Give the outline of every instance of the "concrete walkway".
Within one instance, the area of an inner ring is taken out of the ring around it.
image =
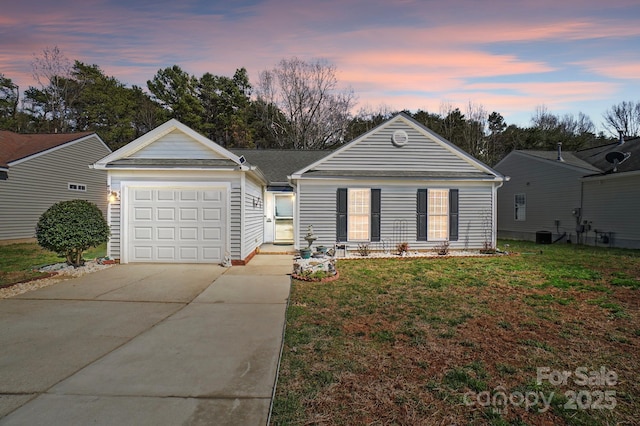
[[[8,299],[0,300],[0,425],[213,425],[264,425],[267,421],[281,347],[286,305],[290,286],[291,256],[258,255],[246,266],[235,266],[227,269],[214,265],[121,265]]]

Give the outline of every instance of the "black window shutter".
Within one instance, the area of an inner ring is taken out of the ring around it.
[[[336,213],[336,236],[337,242],[342,242],[347,241],[347,188],[337,188]]]
[[[450,189],[449,192],[449,241],[457,241],[459,237],[459,189]]]
[[[427,241],[427,189],[418,189],[417,194],[417,241]]]
[[[380,234],[380,223],[381,201],[381,189],[371,189],[371,237],[371,242],[379,242],[381,237]]]

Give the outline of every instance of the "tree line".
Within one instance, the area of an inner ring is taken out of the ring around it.
[[[376,111],[361,109],[354,115],[356,96],[352,90],[340,88],[335,66],[323,60],[309,62],[296,58],[283,59],[271,69],[262,71],[255,85],[250,82],[247,70],[239,67],[231,77],[206,73],[201,76],[191,75],[177,65],[159,70],[146,84],[146,90],[135,85],[128,87],[114,77],[106,75],[98,65],[68,60],[58,47],[45,49],[32,63],[35,85],[22,90],[8,77],[0,72],[0,129],[26,133],[43,133],[92,131],[97,133],[111,149],[116,149],[151,130],[170,118],[175,118],[219,144],[231,148],[333,149],[373,128],[398,112],[381,106]],[[569,151],[609,142],[618,132],[627,137],[640,135],[640,102],[624,101],[605,111],[603,125],[610,134],[596,133],[593,121],[583,113],[558,116],[542,106],[535,109],[529,128],[506,123],[500,112],[487,112],[483,106],[471,102],[462,110],[444,102],[437,113],[422,110],[403,112],[487,164],[493,165],[513,149],[555,149],[559,142]]]

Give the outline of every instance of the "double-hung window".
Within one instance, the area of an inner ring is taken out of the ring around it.
[[[457,241],[459,237],[458,229],[459,227],[459,189],[425,189],[417,190],[417,234],[416,239],[419,241]]]
[[[340,242],[349,241],[357,241],[362,242],[366,241],[375,242],[380,241],[380,234],[381,190],[374,188],[338,188],[337,192],[336,207],[336,241]]]
[[[427,237],[429,241],[447,240],[449,236],[449,189],[428,189],[428,212],[427,216],[428,232]]]
[[[371,193],[370,189],[356,189],[350,188],[348,191],[348,217],[347,221],[348,227],[348,241],[368,241],[370,233],[370,209]]]

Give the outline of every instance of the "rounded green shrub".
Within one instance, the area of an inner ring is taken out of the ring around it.
[[[87,249],[99,245],[108,241],[110,234],[110,229],[99,208],[93,203],[83,200],[72,200],[70,201],[63,201],[55,204],[42,214],[37,224],[36,233],[37,240],[40,246],[46,249],[54,251],[65,257],[68,264],[77,267],[83,264],[82,254]]]

